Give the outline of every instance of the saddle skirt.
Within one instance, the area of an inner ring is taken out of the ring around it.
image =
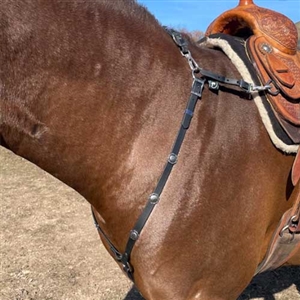
[[[242,37],[247,40],[247,51],[257,72],[262,85],[270,85],[271,87],[267,96],[270,103],[281,125],[294,143],[300,143],[300,53],[297,49],[298,35],[297,29],[293,22],[283,15],[274,11],[256,6],[252,0],[241,0],[237,7],[224,13],[212,22],[206,32],[206,36],[218,33],[223,33],[238,37]]]

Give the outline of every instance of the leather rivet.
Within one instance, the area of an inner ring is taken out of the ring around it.
[[[173,153],[172,153],[169,155],[168,162],[172,164],[176,164],[177,162],[177,155]]]
[[[157,204],[159,200],[159,195],[155,193],[154,193],[150,195],[149,199],[152,204]]]
[[[135,241],[139,238],[139,234],[136,230],[132,230],[130,233],[130,239],[135,240]]]

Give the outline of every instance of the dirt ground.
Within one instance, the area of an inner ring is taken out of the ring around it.
[[[102,246],[92,220],[89,206],[86,201],[75,192],[38,168],[19,157],[0,147],[0,203],[1,207],[0,224],[0,258],[1,262],[0,277],[0,300],[139,300],[143,299],[121,272]],[[254,299],[275,300],[295,300],[300,299],[300,266],[291,268],[283,268],[257,276],[238,300]]]

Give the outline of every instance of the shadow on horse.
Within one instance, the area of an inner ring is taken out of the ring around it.
[[[0,2],[0,133],[2,145],[39,166],[82,194],[93,207],[93,214],[103,243],[127,274],[133,280],[145,299],[196,299],[231,300],[237,298],[248,285],[266,254],[271,238],[282,216],[296,201],[293,195],[298,191],[292,185],[290,175],[295,156],[278,150],[272,144],[250,95],[236,86],[221,84],[219,90],[210,90],[205,76],[198,74],[197,66],[228,78],[241,78],[239,72],[222,51],[203,47],[189,41],[188,54],[181,36],[170,35],[145,8],[132,1],[89,1],[5,0]],[[299,264],[300,250],[288,263]]]
[[[299,294],[300,292],[300,267],[283,267],[275,271],[270,271],[256,276],[238,299],[239,300],[259,299],[270,300],[275,300],[275,294],[279,293],[289,288],[294,284]],[[145,300],[143,298],[135,287],[132,288],[123,300]],[[288,299],[294,299],[293,297]],[[286,295],[287,300],[288,295]]]

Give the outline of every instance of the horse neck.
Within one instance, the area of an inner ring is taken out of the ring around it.
[[[153,161],[159,161],[155,176],[159,176],[160,167],[170,147],[162,146],[172,144],[189,92],[192,80],[188,65],[171,39],[153,19],[148,26],[139,26],[140,20],[130,20],[122,18],[95,26],[94,30],[89,30],[90,20],[87,25],[79,16],[70,20],[73,24],[63,31],[58,31],[58,27],[65,25],[64,8],[60,19],[59,17],[51,40],[48,35],[44,36],[44,28],[48,28],[54,20],[45,17],[33,27],[30,36],[36,36],[29,41],[21,39],[22,43],[14,45],[23,52],[16,51],[11,54],[8,47],[2,51],[5,55],[1,57],[5,76],[1,78],[3,98],[1,102],[2,120],[1,132],[9,148],[32,161],[77,190],[93,202],[89,195],[91,189],[93,194],[104,181],[108,181],[104,173],[112,178],[131,172],[124,167],[124,161],[131,159],[136,155],[143,157],[152,156]],[[192,46],[190,50],[202,67],[227,74],[238,76],[234,68],[220,53],[196,48]],[[204,123],[209,119],[222,126],[224,112],[234,118],[232,107],[245,110],[233,103],[237,97],[222,97],[217,97],[216,106],[206,102],[209,111],[200,116]],[[151,153],[141,149],[136,153],[138,147],[131,147],[142,134],[155,144],[155,149],[149,148]],[[226,136],[223,131],[210,132],[209,141],[221,135]],[[252,129],[258,126],[257,113],[251,112],[253,118],[251,123]],[[9,54],[15,56],[3,62],[3,57],[9,58]],[[205,132],[206,124],[200,130]]]
[[[8,147],[18,154],[28,159],[78,191],[101,212],[103,218],[109,220],[110,231],[119,243],[125,243],[127,234],[149,195],[154,188],[175,138],[190,91],[192,76],[188,65],[171,39],[153,19],[148,26],[142,24],[142,19],[128,19],[114,11],[99,25],[92,26],[94,21],[86,21],[76,8],[72,19],[64,17],[65,8],[61,7],[54,16],[56,21],[42,14],[33,14],[35,7],[28,5],[33,10],[31,15],[40,17],[31,26],[29,39],[12,40],[14,51],[10,51],[8,44],[2,45],[1,66],[1,133]],[[207,221],[204,211],[209,212],[209,203],[215,193],[207,179],[214,174],[213,180],[216,186],[231,186],[237,184],[237,191],[231,187],[230,192],[215,196],[214,205],[235,207],[246,210],[251,203],[250,209],[261,200],[251,189],[257,186],[272,188],[287,179],[291,161],[273,148],[263,128],[254,104],[230,92],[214,94],[206,88],[181,152],[179,170],[168,185],[173,189],[165,194],[174,200],[167,205],[172,219],[176,211],[188,214],[187,208],[202,216],[203,222]],[[192,46],[190,50],[202,67],[232,78],[239,78],[239,74],[221,52],[201,49]],[[188,205],[183,203],[183,187],[187,187],[189,201]],[[285,192],[281,187],[274,192],[278,200]],[[199,188],[201,192],[201,199],[206,199],[199,212]],[[268,198],[265,202],[265,208],[275,200]],[[255,171],[259,174],[255,177],[244,175]],[[53,28],[50,36],[45,33],[49,27]],[[250,202],[242,192],[250,195]],[[128,222],[129,214],[133,221]],[[263,194],[261,190],[257,194]]]
[[[1,83],[4,88],[1,91],[1,134],[8,148],[28,159],[74,188],[86,197],[91,202],[103,192],[97,187],[109,184],[107,177],[120,176],[124,174],[124,161],[134,154],[130,153],[134,139],[152,126],[151,132],[164,125],[167,111],[172,111],[170,119],[174,119],[174,112],[180,118],[178,105],[173,105],[179,97],[182,104],[188,93],[187,85],[191,83],[187,64],[180,59],[181,55],[171,39],[150,15],[143,11],[137,11],[146,18],[148,24],[142,26],[143,19],[128,19],[128,12],[121,13],[107,2],[103,2],[109,18],[101,20],[97,17],[98,7],[90,10],[83,4],[76,9],[71,8],[72,14],[66,18],[69,7],[61,2],[54,13],[45,1],[41,6],[25,5],[20,9],[12,2],[10,6],[12,12],[9,16],[7,43],[3,45],[0,59],[2,70]],[[18,17],[24,21],[19,37],[13,36]],[[90,12],[93,17],[86,19],[81,10]],[[120,1],[119,5],[129,4],[138,10],[133,2]],[[186,75],[177,73],[183,69],[187,70]],[[1,13],[5,12],[6,8],[0,5]],[[29,16],[35,16],[35,23]]]

